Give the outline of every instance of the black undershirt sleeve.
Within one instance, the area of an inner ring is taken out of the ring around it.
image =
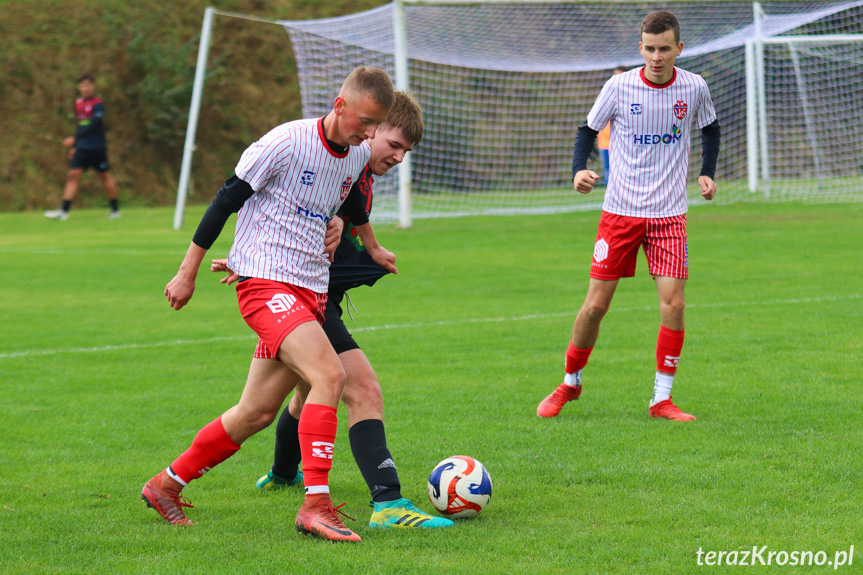
[[[587,169],[587,161],[593,149],[598,132],[590,128],[586,121],[578,130],[573,152],[572,167],[572,178],[579,171]]]
[[[346,216],[351,223],[355,226],[360,226],[366,224],[369,220],[368,215],[365,209],[365,198],[360,189],[359,180],[354,183],[348,196],[345,201],[341,206],[340,213]]]
[[[702,166],[700,175],[704,175],[714,179],[715,175],[718,156],[720,148],[721,132],[718,120],[716,120],[702,129]]]
[[[239,211],[245,203],[255,192],[248,183],[240,179],[236,175],[232,175],[218,191],[216,197],[206,211],[199,225],[193,238],[193,242],[198,246],[208,250],[218,237],[231,214]]]

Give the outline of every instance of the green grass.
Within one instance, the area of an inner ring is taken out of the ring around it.
[[[202,270],[194,300],[181,312],[170,310],[161,292],[182,259],[193,231],[170,231],[171,209],[128,209],[120,221],[106,221],[104,210],[75,210],[67,222],[51,222],[34,213],[1,214],[0,381],[3,439],[0,460],[0,573],[59,573],[690,573],[718,569],[697,566],[697,550],[732,551],[766,545],[773,551],[858,551],[853,563],[839,572],[859,573],[863,564],[859,499],[863,356],[863,205],[788,205],[696,206],[689,215],[691,279],[687,288],[687,335],[674,401],[699,417],[693,424],[648,419],[658,315],[655,291],[642,258],[636,278],[622,282],[585,375],[585,392],[552,421],[535,417],[536,404],[560,382],[567,339],[585,290],[598,216],[596,212],[530,217],[493,217],[419,221],[409,232],[379,226],[378,237],[399,256],[400,275],[355,291],[356,338],[367,352],[384,385],[388,438],[407,497],[429,510],[424,483],[433,465],[450,454],[471,454],[489,467],[495,494],[484,513],[445,532],[380,532],[368,530],[368,492],[350,456],[343,411],[331,481],[337,502],[344,501],[364,542],[354,546],[332,545],[298,536],[292,526],[301,493],[260,494],[253,483],[271,464],[272,428],[248,440],[240,453],[185,490],[197,507],[188,512],[199,526],[172,529],[138,501],[141,485],[188,446],[197,430],[238,400],[255,340],[236,309],[234,292]],[[824,568],[763,567],[759,572],[822,572]],[[229,229],[210,253],[222,256],[231,242]],[[202,208],[195,207],[186,220],[197,223]]]

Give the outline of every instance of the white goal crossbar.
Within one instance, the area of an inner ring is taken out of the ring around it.
[[[587,198],[573,193],[568,177],[572,140],[613,67],[643,65],[636,48],[638,25],[647,8],[640,2],[617,0],[398,0],[365,12],[318,20],[280,21],[207,8],[204,14],[174,217],[174,229],[181,229],[191,177],[196,131],[206,76],[207,58],[214,17],[218,15],[280,25],[287,31],[296,57],[304,117],[312,117],[330,110],[333,91],[356,64],[382,67],[392,74],[397,89],[413,92],[423,107],[426,129],[422,144],[391,174],[376,179],[376,219],[395,220],[403,227],[410,227],[413,219],[478,214],[531,214],[599,208],[602,191]],[[863,196],[863,133],[863,36],[863,0],[770,2],[669,0],[685,28],[685,47],[680,66],[704,76],[711,88],[723,131],[721,203],[746,200],[754,191],[766,198],[823,201],[859,201]],[[698,141],[694,139],[690,164],[698,161]],[[831,125],[824,118],[847,118]]]

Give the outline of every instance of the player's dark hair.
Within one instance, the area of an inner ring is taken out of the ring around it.
[[[402,91],[396,91],[393,105],[386,120],[382,123],[382,127],[385,126],[400,129],[404,137],[415,146],[421,141],[424,131],[424,127],[421,108],[413,96]]]
[[[391,109],[395,97],[392,81],[384,70],[368,66],[359,66],[353,70],[342,85],[341,94],[351,92],[368,96],[380,106],[385,109]]]
[[[80,83],[84,81],[88,81],[95,84],[95,80],[93,76],[88,73],[84,73],[77,78],[77,83]]]
[[[647,33],[648,34],[659,35],[671,29],[674,33],[675,44],[680,43],[680,25],[676,17],[673,13],[666,11],[657,11],[647,15],[642,22],[641,29],[641,34]]]

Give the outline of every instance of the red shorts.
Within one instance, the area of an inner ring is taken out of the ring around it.
[[[590,277],[602,280],[612,280],[634,276],[639,246],[643,246],[651,275],[683,279],[688,279],[688,255],[685,214],[666,218],[641,218],[622,216],[603,211],[600,219],[591,270]]]
[[[272,351],[269,356],[274,358],[284,338],[300,324],[312,321],[323,323],[323,312],[327,298],[327,294],[319,294],[308,289],[285,283],[255,278],[251,278],[237,284],[237,294],[240,311],[245,321],[258,335],[262,344]]]

